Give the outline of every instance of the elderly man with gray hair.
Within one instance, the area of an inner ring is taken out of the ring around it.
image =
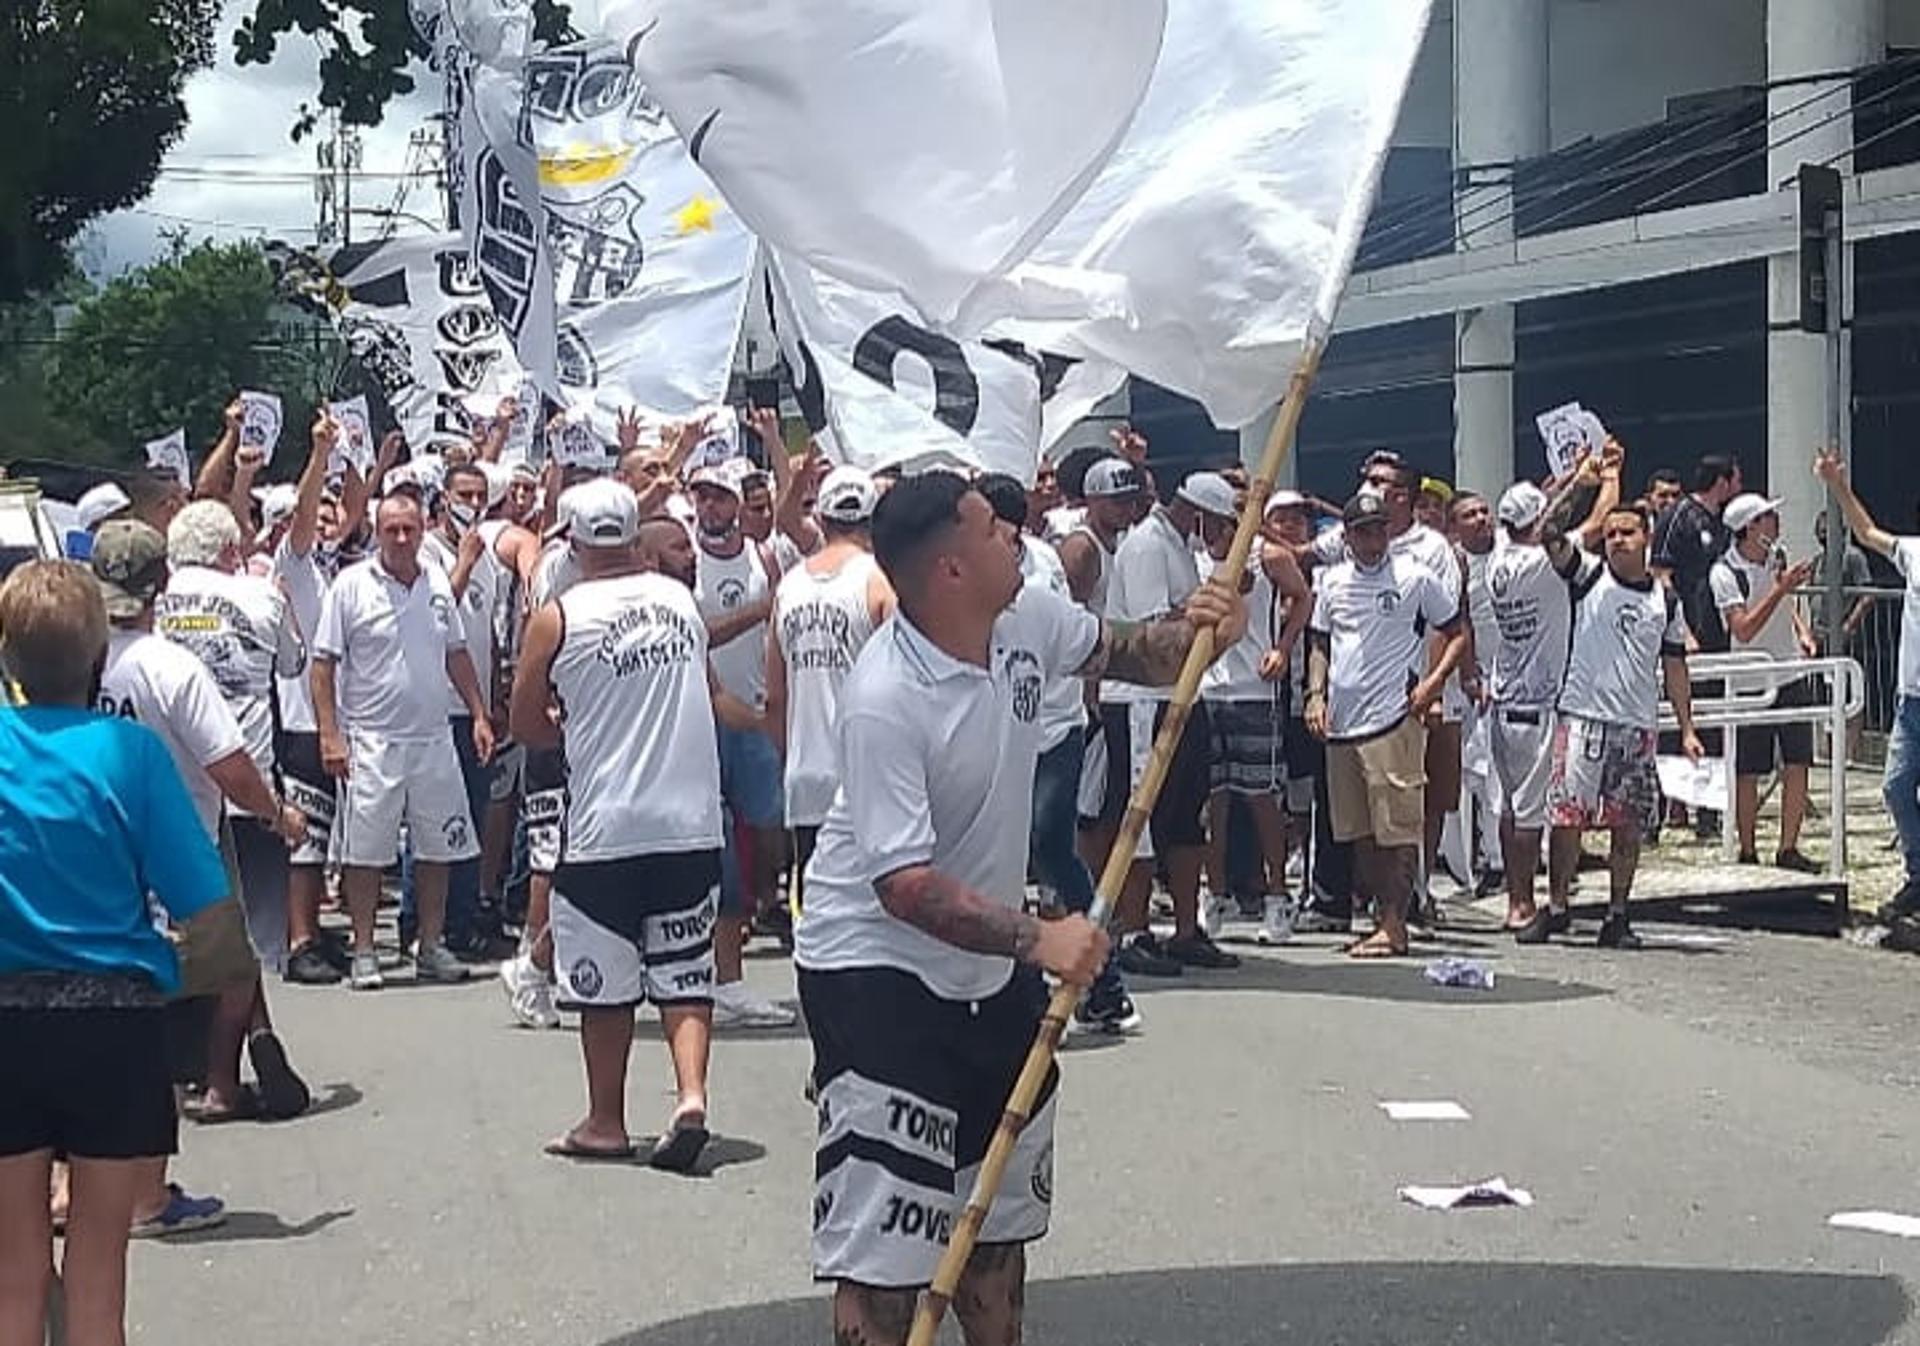
[[[237,519],[226,502],[203,500],[184,506],[167,530],[168,585],[156,602],[155,631],[191,652],[207,668],[240,726],[247,755],[278,794],[285,794],[277,759],[280,718],[275,679],[300,675],[307,661],[303,640],[284,594],[272,581],[245,573],[246,546]],[[281,972],[287,957],[289,860],[287,844],[274,830],[274,820],[260,818],[230,803],[227,807],[250,935],[263,967]]]

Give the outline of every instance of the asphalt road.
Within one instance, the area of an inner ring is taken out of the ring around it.
[[[1485,957],[1499,972],[1493,992],[1440,990],[1424,982],[1421,964],[1349,965],[1323,940],[1249,955],[1241,971],[1139,987],[1144,1036],[1070,1053],[1060,1115],[1054,1232],[1034,1256],[1029,1341],[1073,1346],[1273,1343],[1672,1343],[1690,1346],[1919,1342],[1920,1241],[1828,1228],[1831,1213],[1872,1208],[1919,1215],[1920,1065],[1912,961],[1828,939],[1668,928],[1658,947],[1630,955],[1573,946],[1521,951],[1490,934],[1457,933],[1416,951]],[[813,1117],[800,1092],[809,1052],[800,1032],[724,1037],[713,1064],[715,1144],[704,1177],[675,1179],[641,1167],[573,1166],[538,1152],[581,1109],[581,1072],[572,1035],[514,1030],[495,983],[459,988],[275,989],[285,1037],[323,1102],[298,1122],[186,1131],[177,1173],[190,1189],[221,1193],[235,1212],[225,1228],[134,1248],[130,1300],[133,1340],[147,1345],[525,1342],[549,1346],[783,1346],[828,1340],[824,1303],[806,1265]],[[1400,1184],[1465,1182],[1499,1174],[1534,1194],[1533,1208],[1424,1212],[1395,1198]],[[665,1118],[669,1074],[652,1025],[642,1024],[630,1091],[636,1131]],[[1385,1100],[1456,1101],[1472,1115],[1463,1122],[1394,1123],[1377,1106]],[[763,956],[748,974],[764,991],[792,994],[786,963]]]

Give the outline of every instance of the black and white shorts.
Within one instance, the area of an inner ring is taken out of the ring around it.
[[[535,874],[552,876],[559,863],[563,832],[566,797],[564,757],[558,749],[529,749],[525,758],[521,812],[525,827],[530,871]]]
[[[651,1000],[656,1006],[693,1006],[711,1003],[715,974],[712,939],[719,879],[718,850],[638,856],[608,861],[563,864],[555,871],[551,910],[555,965],[560,989],[557,1001],[563,1008],[626,1008]]]
[[[303,843],[288,854],[288,864],[295,867],[319,867],[326,863],[337,814],[336,781],[322,767],[317,732],[282,731],[276,741],[275,754],[286,800],[301,811],[308,827]]]
[[[798,970],[798,986],[815,1056],[818,1119],[812,1249],[815,1278],[900,1289],[928,1284],[962,1210],[1046,1006],[1046,987],[1037,973],[1021,968],[997,995],[977,1003],[941,999],[911,973],[886,967],[831,971]],[[1025,1243],[1045,1236],[1051,1216],[1055,1070],[1048,1079],[1039,1105],[1018,1139],[1004,1182],[979,1235],[983,1243]]]
[[[1286,714],[1284,706],[1274,697],[1258,700],[1206,701],[1206,708],[1211,734],[1211,789],[1251,796],[1282,796],[1286,786],[1285,732]]]

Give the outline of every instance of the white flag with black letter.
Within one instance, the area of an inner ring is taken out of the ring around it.
[[[329,262],[333,282],[326,297],[346,346],[381,391],[416,454],[436,435],[467,437],[468,419],[462,400],[474,393],[504,394],[518,391],[522,375],[507,337],[461,239],[458,235],[438,234],[387,240],[341,249]]]
[[[631,49],[641,74],[704,168],[755,233],[827,275],[864,288],[905,293],[930,319],[950,320],[976,285],[1017,262],[1074,201],[1125,131],[1153,71],[1166,17],[1166,0],[783,0],[601,0],[600,30]]]

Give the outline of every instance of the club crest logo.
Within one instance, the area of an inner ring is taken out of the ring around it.
[[[569,982],[575,994],[584,1000],[592,1000],[599,995],[604,986],[603,975],[597,964],[589,957],[582,956],[572,964],[568,973]]]

